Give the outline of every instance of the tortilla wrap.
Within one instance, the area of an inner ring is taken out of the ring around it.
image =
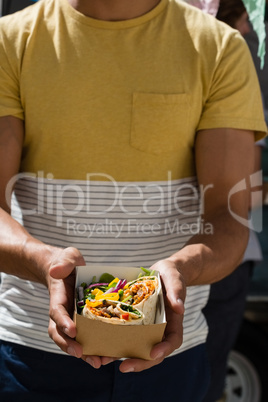
[[[146,325],[154,324],[155,320],[157,302],[160,289],[160,284],[158,278],[155,276],[144,276],[128,283],[126,285],[124,288],[124,299],[131,295],[132,297],[129,301],[129,303],[140,311],[143,312],[144,316],[143,324]]]
[[[135,308],[127,304],[121,302],[109,300],[98,300],[96,303],[87,301],[87,302],[83,309],[83,316],[87,318],[117,325],[139,325],[143,324],[144,314],[135,307]],[[127,315],[128,315],[128,319],[123,318],[121,317]]]

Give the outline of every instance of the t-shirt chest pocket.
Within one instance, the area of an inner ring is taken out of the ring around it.
[[[132,147],[145,152],[156,154],[160,154],[164,152],[171,152],[179,149],[187,144],[189,135],[189,115],[190,107],[188,94],[183,93],[179,94],[163,94],[141,93],[134,93],[133,96],[131,134],[130,142]]]

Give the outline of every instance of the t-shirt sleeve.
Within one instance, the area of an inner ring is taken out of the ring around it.
[[[11,42],[8,42],[5,36],[5,28],[1,23],[0,30],[0,117],[9,115],[24,119],[24,113],[21,102],[20,93],[20,80],[19,76],[20,74],[19,67],[21,62],[16,55],[14,48]]]
[[[264,137],[267,132],[267,128],[264,117],[262,101],[259,83],[253,62],[248,48],[246,43],[239,33],[234,31],[221,52],[212,77],[209,93],[204,106],[202,115],[197,129],[228,128],[250,130],[254,130],[256,141]]]

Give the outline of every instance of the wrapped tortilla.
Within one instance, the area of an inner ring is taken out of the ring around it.
[[[86,300],[86,304],[83,309],[83,316],[95,320],[100,320],[100,321],[117,325],[139,325],[143,324],[144,314],[136,308],[130,305],[117,301],[106,299],[103,299],[95,301]]]
[[[144,318],[143,323],[145,325],[154,324],[155,320],[157,301],[160,288],[159,279],[155,276],[144,276],[130,282],[125,285],[124,290],[123,301],[130,304],[136,308],[144,314]]]

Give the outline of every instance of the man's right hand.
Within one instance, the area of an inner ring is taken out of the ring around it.
[[[65,352],[75,357],[83,359],[95,368],[99,368],[101,365],[101,358],[97,356],[84,356],[83,353],[82,346],[74,339],[76,335],[76,327],[72,317],[74,306],[75,266],[85,265],[84,258],[78,250],[70,246],[69,248],[58,251],[52,259],[50,265],[48,272],[48,287],[50,295],[50,308],[49,312],[50,316],[50,320],[48,330],[49,335],[54,342]]]
[[[76,327],[71,317],[73,312],[75,277],[75,267],[81,265],[85,265],[84,258],[78,250],[72,247],[64,249],[58,249],[52,257],[48,271],[47,280],[47,284],[50,296],[50,306],[49,311],[50,319],[48,331],[50,337],[63,351],[73,356],[78,357],[82,357],[82,347],[74,339],[76,335]]]

